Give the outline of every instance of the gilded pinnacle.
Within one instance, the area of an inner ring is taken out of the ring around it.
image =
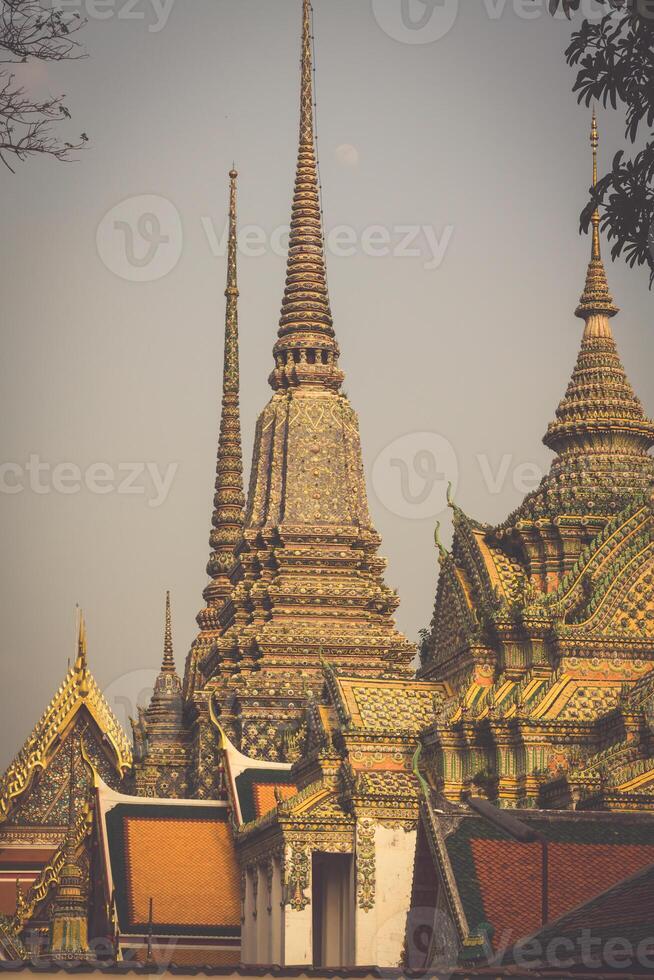
[[[77,655],[74,668],[80,693],[82,697],[86,697],[89,692],[88,665],[87,658],[87,639],[85,622],[82,610],[80,608],[78,627]]]
[[[164,643],[164,652],[162,666],[162,672],[175,673],[175,666],[173,650],[171,613],[170,592],[166,591],[165,618]]]
[[[238,289],[237,268],[237,171],[233,167],[230,172],[228,257],[227,266],[224,355],[222,404],[210,546],[211,552],[207,568],[211,581],[203,593],[207,606],[198,616],[198,622],[202,629],[215,629],[217,625],[216,613],[232,589],[229,575],[233,562],[234,550],[242,532],[244,502],[239,392]]]
[[[328,293],[320,190],[318,177],[314,114],[313,68],[310,0],[303,0],[299,146],[290,231],[286,281],[277,341],[273,351],[276,366],[269,380],[274,389],[305,385],[310,385],[338,389],[344,377],[338,367],[339,349],[335,337]]]
[[[614,305],[601,256],[600,231],[600,216],[599,211],[596,207],[592,217],[592,236],[591,259],[588,269],[585,288],[576,311],[577,316],[586,320],[594,315],[615,316],[619,309]],[[598,155],[599,137],[595,110],[593,110],[590,139],[593,161],[593,187],[597,187],[598,179]]]

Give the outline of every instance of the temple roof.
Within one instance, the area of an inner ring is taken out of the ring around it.
[[[235,813],[237,824],[249,823],[259,819],[274,809],[280,801],[289,798],[297,793],[297,788],[291,773],[291,763],[269,762],[248,757],[238,751],[229,739],[216,718],[212,708],[212,719],[219,733],[221,750],[230,797]]]
[[[336,709],[343,723],[356,729],[383,734],[387,739],[397,735],[417,735],[433,720],[435,703],[453,696],[448,683],[397,679],[373,679],[349,677],[332,670],[330,686]]]
[[[626,970],[631,965],[624,961],[629,958],[628,948],[639,951],[637,966],[651,961],[654,954],[654,937],[651,932],[654,919],[654,865],[650,865],[610,887],[599,895],[562,916],[527,939],[534,947],[546,950],[553,941],[566,950],[565,960],[568,970],[577,965],[598,969],[615,964],[606,962],[606,953],[610,959],[615,949],[612,943],[619,942],[621,967]],[[593,942],[593,960],[583,957],[583,937],[591,935]],[[510,951],[504,962],[513,962],[516,953]]]
[[[650,867],[654,861],[654,814],[519,811],[519,823],[533,840],[519,840],[508,830],[465,807],[443,806],[443,799],[431,791],[423,806],[424,824],[439,873],[449,885],[451,906],[455,911],[462,937],[489,941],[494,950],[540,930],[542,919],[542,839],[548,844],[548,916],[550,921],[566,914],[631,875]]]
[[[236,939],[240,936],[240,875],[233,839],[229,807],[223,802],[157,800],[124,796],[100,784],[98,794],[108,894],[115,893],[119,928],[122,936],[142,936],[148,932],[150,899],[153,907],[152,930],[156,936],[185,936]]]
[[[63,734],[80,711],[86,709],[95,722],[113,754],[115,767],[121,778],[132,766],[132,750],[127,738],[88,667],[85,629],[81,618],[78,642],[78,656],[43,715],[0,781],[0,823],[6,820],[13,801],[17,800],[28,788],[36,772],[45,768],[52,752]]]

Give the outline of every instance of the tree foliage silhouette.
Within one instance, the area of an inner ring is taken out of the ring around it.
[[[623,256],[629,266],[645,266],[649,271],[650,289],[654,282],[654,87],[654,0],[596,0],[607,12],[594,23],[585,18],[573,35],[565,53],[568,64],[578,70],[573,89],[580,101],[588,105],[595,101],[625,114],[625,136],[635,148],[630,157],[621,149],[613,159],[611,169],[590,192],[590,198],[580,217],[581,231],[587,231],[595,208],[601,207],[602,225],[610,241],[612,257]],[[581,0],[549,0],[550,13],[554,14],[561,9],[570,17],[579,9]]]

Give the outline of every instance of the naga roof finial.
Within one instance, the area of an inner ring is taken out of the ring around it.
[[[436,547],[439,553],[439,559],[441,563],[447,558],[449,554],[443,544],[440,537],[441,522],[437,521],[435,526],[434,537]]]

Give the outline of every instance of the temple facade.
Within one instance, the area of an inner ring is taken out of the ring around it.
[[[503,929],[519,939],[571,910],[571,896],[594,902],[608,867],[611,885],[622,887],[620,873],[641,874],[654,856],[654,591],[654,429],[625,376],[612,331],[613,304],[601,255],[599,213],[593,216],[590,266],[577,314],[583,322],[581,348],[566,393],[544,438],[555,459],[541,484],[504,523],[496,527],[475,521],[450,500],[455,526],[450,553],[437,541],[440,572],[431,627],[418,653],[394,625],[398,596],[384,584],[384,563],[368,509],[357,417],[345,394],[327,284],[314,120],[311,2],[302,0],[299,147],[285,288],[269,383],[273,392],[256,425],[249,490],[245,495],[239,397],[237,234],[237,172],[229,173],[229,222],[222,401],[206,590],[182,676],[175,663],[170,595],[166,595],[163,656],[150,702],[140,708],[128,741],[89,670],[85,627],[80,616],[77,657],[42,719],[0,782],[0,959],[216,967],[249,965],[422,967],[448,962],[490,962]],[[537,862],[548,846],[561,847],[556,896],[549,901]],[[523,900],[513,919],[505,913],[506,888],[520,885]],[[516,872],[499,884],[486,874],[494,859]],[[584,885],[569,877],[587,859],[595,870]],[[597,181],[597,128],[593,117],[594,177]],[[630,846],[616,852],[618,836]]]

